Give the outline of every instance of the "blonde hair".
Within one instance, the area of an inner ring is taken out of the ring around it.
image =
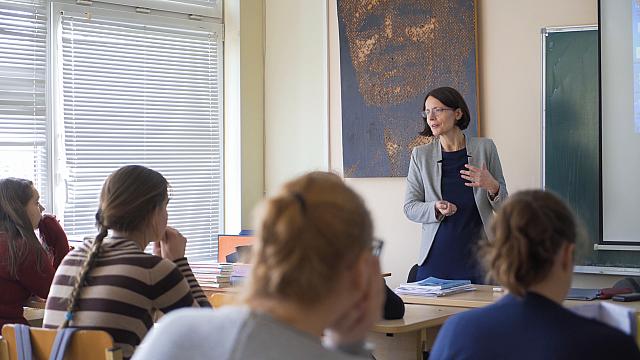
[[[252,259],[253,267],[246,295],[247,298],[260,297],[291,300],[300,304],[313,305],[326,297],[331,291],[342,271],[364,251],[372,242],[372,222],[362,199],[335,174],[324,172],[312,172],[286,183],[279,194],[268,199],[262,205],[257,227],[257,242],[253,248]]]
[[[498,211],[491,225],[492,236],[481,242],[479,254],[487,272],[487,277],[495,279],[517,296],[523,296],[528,288],[547,278],[555,261],[555,257],[565,243],[572,244],[576,243],[580,229],[572,212],[566,204],[552,193],[540,190],[527,190],[511,195]]]
[[[100,252],[102,242],[107,235],[110,228],[125,233],[134,231],[146,225],[153,212],[164,204],[168,197],[168,184],[166,179],[158,172],[140,165],[129,165],[121,168],[112,173],[105,181],[101,191],[99,208],[96,214],[96,221],[99,231],[95,238],[84,262],[76,277],[74,287],[70,296],[65,319],[59,328],[67,327],[72,319],[82,287],[88,274]]]

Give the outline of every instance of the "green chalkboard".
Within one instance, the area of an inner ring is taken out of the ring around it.
[[[623,268],[640,268],[640,257],[637,252],[614,250],[594,250],[594,244],[599,244],[601,236],[600,195],[599,130],[598,32],[596,27],[583,27],[581,28],[564,28],[543,30],[544,62],[544,152],[543,184],[545,188],[552,190],[564,198],[572,207],[583,223],[587,233],[587,240],[578,250],[577,265]]]

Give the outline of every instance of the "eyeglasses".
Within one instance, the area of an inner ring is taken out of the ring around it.
[[[451,108],[435,107],[437,108],[430,109],[426,109],[426,110],[421,112],[421,116],[425,119],[428,119],[432,112],[437,118],[443,111],[448,110],[452,110],[453,112],[453,109]]]
[[[375,256],[380,256],[382,250],[383,244],[384,246],[384,241],[378,238],[374,238],[372,242],[372,254]]]

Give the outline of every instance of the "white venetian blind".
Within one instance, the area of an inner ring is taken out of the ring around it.
[[[100,188],[106,176],[119,167],[128,164],[141,164],[161,172],[170,182],[169,224],[177,228],[188,238],[187,256],[194,259],[217,257],[217,237],[222,219],[222,125],[219,70],[222,66],[221,45],[215,32],[187,30],[169,26],[151,26],[111,20],[94,13],[91,18],[62,15],[62,69],[65,149],[67,180],[67,200],[64,217],[65,227],[72,237],[95,233],[94,219]]]
[[[46,2],[37,0],[0,0],[0,178],[10,176],[24,178],[34,181],[41,194],[42,203],[48,207],[47,147],[46,98],[45,92],[46,84]]]

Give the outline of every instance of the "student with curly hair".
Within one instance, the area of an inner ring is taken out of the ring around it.
[[[575,218],[569,208],[556,195],[539,190],[529,190],[512,195],[498,211],[491,226],[491,236],[481,244],[481,259],[488,271],[488,275],[510,291],[495,304],[459,314],[448,320],[438,334],[430,359],[640,359],[640,353],[632,338],[603,323],[580,316],[563,307],[562,303],[571,285],[574,263],[574,251],[580,231]]]

